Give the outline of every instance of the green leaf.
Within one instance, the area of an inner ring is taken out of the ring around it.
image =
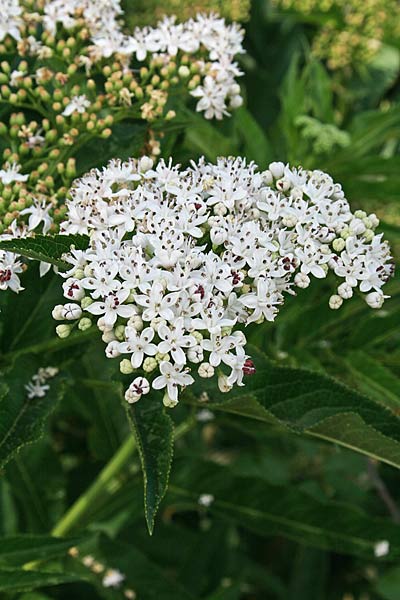
[[[127,414],[130,425],[136,437],[142,467],[144,482],[144,499],[146,522],[151,535],[153,531],[155,516],[160,503],[166,492],[173,455],[173,423],[171,419],[166,413],[157,395],[156,397],[146,398],[127,408]]]
[[[46,586],[58,585],[64,583],[79,581],[82,577],[75,575],[67,574],[56,572],[34,571],[26,571],[22,569],[10,569],[0,568],[0,592],[23,592]]]
[[[371,396],[378,402],[397,412],[398,415],[400,411],[400,379],[393,374],[390,370],[365,352],[359,350],[349,353],[346,357],[346,364],[357,381],[358,388],[364,393]]]
[[[21,566],[28,562],[42,560],[46,560],[66,555],[69,548],[77,544],[77,539],[64,539],[56,538],[46,535],[39,535],[19,534],[21,535],[3,537],[0,541],[0,563],[4,566],[5,563],[11,566]]]
[[[92,555],[103,564],[110,568],[117,569],[124,574],[126,578],[123,584],[124,588],[133,589],[141,600],[194,600],[194,596],[181,585],[170,577],[152,560],[140,550],[130,543],[111,540],[102,534],[98,540],[95,547],[88,546],[81,551]],[[101,578],[93,575],[90,580],[96,587],[100,596],[106,598],[123,597],[122,593],[110,595],[110,591],[104,588],[101,583]]]
[[[399,596],[400,582],[400,567],[394,567],[388,571],[382,576],[380,576],[376,585],[375,590],[383,600],[398,600]]]
[[[210,399],[210,408],[238,414],[285,427],[290,430],[338,444],[400,468],[400,420],[392,413],[368,398],[348,388],[325,375],[302,369],[295,369],[277,366],[255,348],[248,346],[248,352],[255,362],[257,374],[247,379],[245,388],[235,388],[225,396],[216,390],[214,384],[206,380],[197,384],[197,392],[207,391]]]
[[[243,140],[243,153],[246,158],[250,160],[254,160],[261,168],[266,167],[273,159],[273,151],[267,138],[266,134],[250,112],[246,108],[242,107],[235,112],[235,121],[236,127],[240,136]]]
[[[55,265],[61,270],[65,270],[69,268],[69,264],[62,260],[62,256],[70,251],[72,247],[79,250],[86,250],[90,241],[87,235],[57,235],[53,236],[35,235],[34,237],[24,238],[19,238],[8,240],[4,240],[0,242],[0,249],[16,253],[24,257],[46,262]]]
[[[62,395],[64,388],[63,380],[59,375],[48,380],[49,390],[42,398],[29,399],[25,387],[37,372],[39,367],[49,365],[42,365],[32,358],[25,357],[18,359],[13,367],[2,375],[0,382],[0,388],[2,395],[0,402],[0,468],[4,466],[18,451],[22,447],[37,440],[41,436],[47,418],[55,408]]]
[[[233,477],[229,468],[219,466],[207,461],[198,462],[190,464],[190,473],[187,468],[180,481],[176,475],[168,497],[173,504],[174,510],[199,510],[198,498],[205,490],[215,498],[207,510],[222,519],[227,519],[259,536],[268,537],[279,535],[306,545],[374,560],[376,543],[385,540],[389,542],[389,553],[378,560],[397,560],[400,556],[400,526],[395,524],[388,519],[375,518],[350,504],[317,498],[301,490],[294,483],[290,486],[274,486],[253,477]]]

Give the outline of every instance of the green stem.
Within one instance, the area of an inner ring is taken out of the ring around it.
[[[128,462],[136,450],[136,442],[133,436],[129,436],[109,462],[104,468],[90,487],[77,500],[51,531],[52,535],[60,537],[65,536],[75,525],[92,507],[95,500],[103,491],[107,489],[112,480],[118,475]]]
[[[78,499],[55,526],[51,533],[53,536],[62,537],[69,533],[85,515],[91,511],[97,498],[103,496],[112,490],[114,493],[115,489],[113,485],[121,472],[129,463],[136,450],[137,446],[134,436],[129,436],[112,458],[99,474],[93,483]],[[180,424],[175,431],[175,440],[181,437],[193,427],[195,423],[194,419],[192,418],[187,421]],[[116,489],[120,489],[118,485]]]

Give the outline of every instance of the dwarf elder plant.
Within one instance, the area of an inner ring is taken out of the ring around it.
[[[297,588],[265,574],[255,556],[256,539],[274,536],[367,561],[396,559],[400,554],[399,525],[354,508],[345,494],[298,485],[298,474],[324,479],[334,456],[344,457],[339,479],[355,480],[366,464],[368,480],[396,523],[400,517],[396,504],[379,473],[376,461],[399,467],[398,381],[393,372],[366,353],[349,345],[352,356],[335,351],[335,334],[343,341],[357,322],[395,320],[383,304],[392,293],[393,253],[375,212],[360,205],[352,207],[341,184],[325,168],[327,153],[350,151],[353,133],[309,109],[306,87],[315,76],[323,90],[329,77],[322,66],[307,66],[301,76],[297,57],[287,73],[280,122],[293,156],[304,153],[305,166],[272,156],[263,132],[243,105],[240,81],[246,63],[243,27],[205,10],[182,19],[169,13],[155,24],[127,27],[119,0],[3,0],[0,15],[0,119],[2,162],[0,173],[0,288],[1,322],[0,441],[2,541],[0,548],[0,591],[11,598],[204,598],[294,598]],[[360,372],[374,381],[371,393]],[[345,376],[349,363],[355,380]],[[189,582],[184,566],[196,576]],[[305,334],[299,347],[295,336]]]

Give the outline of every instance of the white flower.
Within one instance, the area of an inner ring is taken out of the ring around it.
[[[106,571],[105,575],[102,580],[102,585],[106,588],[119,588],[121,584],[126,580],[125,575],[116,569],[110,569]]]
[[[198,504],[201,506],[206,507],[208,508],[214,501],[214,496],[211,494],[201,494],[198,499]]]
[[[194,381],[193,377],[189,375],[188,371],[181,366],[175,366],[169,362],[163,360],[160,365],[160,369],[161,375],[156,378],[152,383],[152,387],[155,389],[162,389],[166,387],[169,398],[174,402],[176,402],[178,398],[178,386],[184,386],[191,385]]]
[[[374,553],[375,557],[379,558],[388,555],[388,554],[390,550],[390,545],[388,541],[387,540],[383,540],[376,543],[374,547]]]
[[[53,205],[45,202],[47,201],[39,201],[35,198],[34,204],[27,208],[22,210],[19,214],[24,215],[28,214],[30,215],[28,223],[28,227],[29,231],[35,230],[42,221],[43,225],[42,233],[44,234],[48,233],[53,222],[53,218],[49,215],[49,211],[53,209]]]
[[[244,373],[243,369],[245,365],[247,357],[243,348],[244,347],[236,347],[236,354],[231,354],[227,359],[227,363],[232,369],[227,379],[227,384],[232,387],[235,384],[240,386],[244,385],[243,380]]]
[[[119,349],[121,353],[127,353],[131,354],[131,363],[133,368],[135,369],[139,368],[142,364],[145,356],[155,356],[157,353],[157,346],[153,343],[151,343],[155,334],[154,330],[150,327],[144,329],[140,334],[132,327],[127,327],[125,333],[126,341],[119,344]]]
[[[22,263],[19,261],[17,256],[13,253],[0,250],[0,290],[11,289],[13,292],[18,293],[24,289],[22,286],[18,275],[23,272]]]
[[[19,28],[22,23],[21,17],[22,13],[22,8],[20,5],[18,0],[3,0],[0,13],[0,42],[8,34],[18,40],[21,38]]]
[[[85,112],[85,111],[91,104],[84,93],[83,95],[75,96],[73,97],[62,113],[63,116],[69,116],[76,112],[81,114]]]
[[[174,315],[172,307],[176,302],[178,298],[178,293],[172,293],[164,295],[164,288],[160,282],[156,281],[149,290],[147,294],[139,295],[135,296],[135,302],[140,306],[145,307],[142,316],[143,320],[150,321],[156,317],[160,317],[167,320],[173,319]]]
[[[185,335],[184,323],[184,319],[181,317],[175,321],[173,326],[169,327],[167,325],[161,324],[158,328],[158,334],[162,341],[158,344],[158,351],[164,354],[170,353],[173,359],[177,364],[182,365],[186,364],[186,355],[182,348],[189,348],[196,345],[196,341],[194,337],[190,335]]]
[[[118,316],[128,318],[132,316],[135,312],[134,306],[130,304],[122,304],[128,298],[129,294],[128,290],[123,289],[115,293],[112,293],[105,298],[104,301],[95,302],[85,309],[92,314],[97,315],[104,315],[104,322],[106,327],[112,327],[116,321]]]
[[[20,174],[21,166],[14,162],[13,164],[8,163],[5,169],[0,169],[0,181],[5,185],[9,185],[15,182],[26,182],[30,176],[28,174],[24,175]]]

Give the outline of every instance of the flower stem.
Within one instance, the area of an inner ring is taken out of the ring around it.
[[[136,450],[137,446],[134,436],[130,435],[99,474],[93,483],[76,501],[55,526],[51,533],[53,536],[62,537],[69,533],[93,508],[94,503],[97,498],[102,496],[112,488],[112,484],[121,472],[127,466]],[[175,440],[179,438],[192,428],[195,422],[193,418],[178,425],[175,431]]]
[[[60,537],[65,536],[77,523],[93,506],[94,500],[107,488],[110,483],[121,471],[135,452],[136,448],[136,442],[134,436],[129,436],[112,458],[99,474],[93,483],[78,499],[55,526],[52,531],[52,535]]]

